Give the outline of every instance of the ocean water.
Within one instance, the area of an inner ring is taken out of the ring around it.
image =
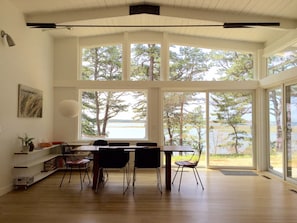
[[[146,138],[146,134],[145,123],[138,123],[132,122],[129,122],[125,123],[110,123],[107,128],[108,138],[113,139],[132,139],[130,138],[137,139],[142,139]]]

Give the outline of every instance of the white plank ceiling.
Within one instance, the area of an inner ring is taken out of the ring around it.
[[[265,43],[269,43],[291,33],[296,31],[297,25],[297,0],[186,0],[153,0],[149,1],[127,0],[22,0],[10,0],[24,15],[27,22],[42,22],[47,23],[85,25],[136,25],[140,27],[134,28],[120,27],[72,28],[71,30],[63,29],[48,30],[48,32],[56,38],[67,36],[92,36],[133,31],[138,31],[149,30],[207,38],[224,39],[253,42]],[[146,27],[150,25],[221,25],[225,22],[280,22],[280,27],[263,27],[232,29],[226,29],[219,27]],[[133,15],[129,15],[129,5],[150,4],[160,6],[160,15],[151,15],[145,14]]]

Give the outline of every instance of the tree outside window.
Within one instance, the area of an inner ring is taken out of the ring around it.
[[[253,79],[253,55],[249,53],[242,53],[234,51],[230,51],[209,49],[185,46],[171,45],[169,51],[170,49],[170,65],[169,63],[170,70],[169,79],[173,81],[215,81],[230,80],[234,81],[243,80],[249,80]]]
[[[286,70],[293,68],[297,66],[297,50],[287,49],[283,51],[275,54],[267,58],[267,61],[268,75],[276,75]]]
[[[84,80],[107,81],[114,80],[122,80],[122,45],[113,45],[111,46],[101,46],[93,48],[83,48],[82,51],[81,79]]]
[[[160,80],[160,59],[161,61],[160,52],[160,48],[161,48],[160,44],[131,44],[131,70],[130,79],[134,81],[151,80],[149,81]]]
[[[84,90],[81,95],[82,100],[81,123],[81,138],[86,139],[98,138],[98,137],[122,139],[144,139],[146,136],[146,99],[146,91],[96,91]]]

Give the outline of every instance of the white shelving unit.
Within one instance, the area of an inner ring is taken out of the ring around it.
[[[31,185],[41,180],[58,170],[54,166],[54,168],[50,170],[45,170],[45,163],[60,156],[61,156],[61,150],[60,145],[56,145],[40,149],[36,149],[31,152],[18,152],[14,153],[14,185],[17,187],[21,186],[26,188]]]

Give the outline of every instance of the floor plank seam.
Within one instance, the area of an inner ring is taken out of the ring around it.
[[[271,178],[265,175],[262,175],[262,177],[263,177],[270,180]]]

